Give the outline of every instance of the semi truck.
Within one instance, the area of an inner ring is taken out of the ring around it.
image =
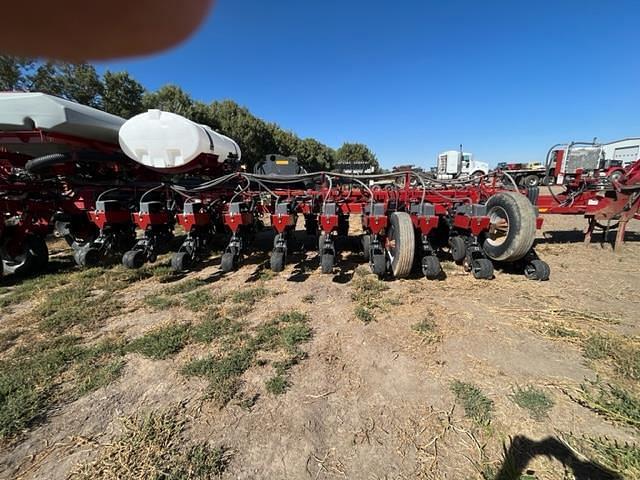
[[[465,178],[486,175],[489,171],[489,167],[488,163],[478,161],[473,158],[473,154],[468,152],[461,151],[452,150],[446,151],[439,154],[435,173],[437,179],[450,179]]]

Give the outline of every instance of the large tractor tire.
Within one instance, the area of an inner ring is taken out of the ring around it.
[[[391,272],[395,278],[403,278],[408,276],[411,272],[414,263],[415,249],[415,240],[414,227],[409,214],[405,212],[393,212],[390,217],[390,224],[387,236],[388,238],[387,249],[390,259]]]
[[[491,222],[490,231],[483,243],[482,247],[487,256],[494,260],[504,262],[513,262],[521,259],[529,252],[534,243],[536,231],[536,212],[528,198],[518,192],[501,192],[490,197],[486,204],[487,212]]]

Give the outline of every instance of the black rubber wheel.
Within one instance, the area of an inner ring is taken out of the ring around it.
[[[459,264],[465,259],[466,255],[466,244],[463,237],[459,236],[454,236],[449,238],[449,244],[450,252],[452,256],[454,261]]]
[[[622,178],[624,174],[622,171],[618,170],[617,170],[613,172],[608,176],[608,177],[611,183],[618,181]]]
[[[89,268],[97,266],[100,262],[101,256],[99,249],[91,247],[82,247],[74,253],[74,259],[77,265],[81,267],[85,267]]]
[[[171,263],[171,269],[175,272],[182,272],[186,271],[190,268],[191,264],[191,256],[186,252],[177,252],[172,256]]]
[[[3,253],[2,257],[3,269],[4,273],[10,273],[21,275],[36,272],[42,270],[47,266],[49,255],[47,246],[44,238],[36,235],[29,235],[24,239],[23,249],[21,253],[14,257],[9,257]]]
[[[493,278],[494,269],[493,264],[490,259],[483,258],[480,258],[472,260],[471,265],[471,271],[475,279],[489,279]]]
[[[523,180],[523,186],[527,187],[531,187],[538,186],[540,182],[540,178],[536,175],[530,174],[532,175],[527,175]]]
[[[386,258],[385,254],[374,254],[370,261],[372,272],[379,277],[383,277],[386,273],[387,265]]]
[[[550,267],[546,262],[536,259],[525,265],[524,272],[525,277],[530,280],[547,281],[550,276]]]
[[[235,270],[235,256],[233,252],[224,252],[221,258],[221,262],[220,267],[223,272],[227,273]]]
[[[324,274],[328,274],[333,273],[334,266],[335,262],[335,256],[329,253],[325,253],[321,255],[321,272]]]
[[[270,262],[270,266],[272,271],[277,272],[281,272],[284,270],[285,262],[285,258],[286,256],[284,250],[275,250],[271,253]]]
[[[361,238],[363,256],[367,262],[370,258],[371,239],[371,235],[369,234],[363,234]]]
[[[390,257],[391,271],[395,278],[403,278],[408,276],[411,272],[414,263],[415,247],[415,237],[413,223],[409,214],[405,212],[395,212],[390,215],[390,225],[387,234],[388,240],[386,248]]]
[[[439,278],[441,274],[442,270],[440,262],[437,256],[429,255],[422,258],[422,271],[426,278],[430,280],[435,280]]]
[[[553,182],[553,177],[546,175],[541,179],[541,183],[543,186],[547,186],[552,184]]]
[[[122,258],[122,264],[126,267],[130,269],[137,269],[143,266],[145,260],[144,256],[144,252],[141,250],[130,250],[125,253]]]
[[[482,247],[487,256],[493,260],[505,262],[512,262],[522,259],[530,250],[534,243],[536,230],[536,211],[528,198],[518,192],[501,192],[490,197],[486,204],[487,212],[491,222],[490,230],[483,243]]]

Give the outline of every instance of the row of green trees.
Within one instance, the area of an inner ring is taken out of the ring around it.
[[[310,171],[334,168],[338,164],[365,162],[371,164],[377,171],[379,167],[376,157],[366,145],[359,143],[346,143],[336,150],[312,138],[301,138],[291,131],[284,130],[275,123],[265,121],[255,116],[246,108],[230,100],[215,101],[209,104],[194,99],[177,85],[166,85],[155,91],[148,91],[128,73],[106,71],[101,77],[92,64],[84,63],[78,64],[43,62],[27,58],[0,56],[0,91],[37,91],[54,95],[97,108],[125,118],[129,118],[150,108],[155,108],[177,113],[201,124],[205,124],[237,141],[243,153],[243,159],[250,168],[268,154],[277,153],[289,156],[294,155]]]

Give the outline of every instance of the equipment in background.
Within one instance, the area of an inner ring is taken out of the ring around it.
[[[484,162],[480,162],[475,160],[472,153],[462,152],[462,145],[459,151],[451,150],[443,152],[439,154],[435,173],[437,179],[447,180],[448,179],[459,179],[473,177],[477,177],[485,175],[489,172],[489,165]]]
[[[268,154],[265,158],[254,166],[253,173],[261,175],[284,175],[282,176],[303,174],[308,172],[299,163],[297,157],[293,156],[287,156],[275,154]]]
[[[535,163],[512,163],[502,162],[497,164],[497,170],[508,173],[516,182],[520,186],[526,188],[541,185],[563,184],[571,181],[579,170],[584,176],[591,172],[598,171],[598,176],[614,180],[619,179],[627,168],[636,161],[640,159],[640,138],[630,138],[604,144],[594,142],[575,142],[555,145],[549,150],[545,164]]]

